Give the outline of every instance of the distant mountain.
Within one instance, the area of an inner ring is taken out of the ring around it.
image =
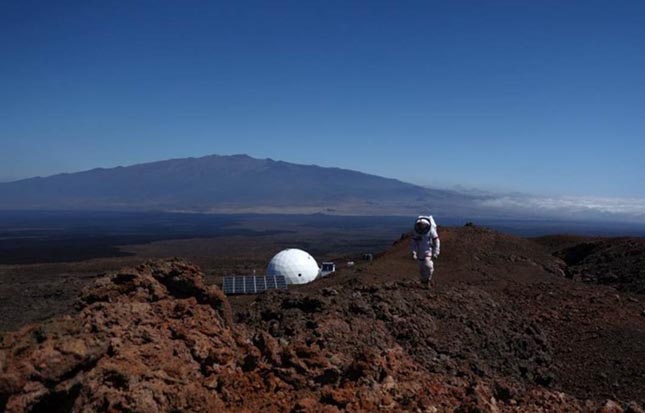
[[[440,210],[453,213],[465,212],[472,205],[473,197],[455,191],[430,189],[395,180],[344,169],[295,164],[269,159],[257,159],[244,155],[222,156],[213,155],[199,158],[176,159],[107,169],[100,168],[82,172],[34,178],[0,184],[0,209],[132,210],[151,210],[199,212],[251,212],[381,214],[428,212]]]

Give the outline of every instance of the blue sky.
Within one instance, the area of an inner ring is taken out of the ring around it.
[[[243,153],[300,163],[350,168],[427,185],[454,186],[572,196],[645,198],[645,1],[567,1],[415,2],[295,1],[291,2],[63,1],[0,1],[0,180],[190,156]]]

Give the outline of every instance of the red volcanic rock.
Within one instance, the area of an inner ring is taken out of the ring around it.
[[[205,285],[199,268],[179,260],[151,262],[102,277],[80,295],[77,313],[0,336],[0,411],[12,412],[295,412],[537,412],[621,412],[619,405],[575,398],[552,387],[551,345],[545,332],[516,308],[501,305],[492,294],[474,288],[448,289],[439,295],[417,288],[415,283],[402,281],[367,284],[354,279],[336,288],[273,291],[258,297],[238,315],[240,323],[234,322],[228,300],[217,287]],[[641,406],[633,402],[627,411],[638,412]]]
[[[245,346],[231,329],[231,312],[223,295],[217,288],[204,286],[201,273],[196,267],[176,261],[151,263],[125,270],[99,280],[95,286],[85,291],[79,303],[80,311],[74,318],[61,319],[39,326],[31,326],[4,337],[2,344],[3,368],[0,377],[0,393],[5,400],[5,408],[7,412],[48,411],[68,404],[70,411],[140,411],[221,409],[225,404],[202,384],[208,373],[235,369],[238,355]]]
[[[620,405],[615,402],[611,400],[607,400],[605,404],[597,410],[597,413],[623,413],[624,411]]]
[[[626,406],[625,413],[645,413],[645,409],[644,409],[635,402],[632,401]]]

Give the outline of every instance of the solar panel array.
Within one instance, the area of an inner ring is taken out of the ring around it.
[[[245,294],[255,294],[264,292],[271,289],[287,289],[287,284],[284,276],[226,276],[223,280],[223,291],[226,295]]]

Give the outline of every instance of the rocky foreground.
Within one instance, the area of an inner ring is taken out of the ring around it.
[[[482,288],[450,287],[430,294],[411,280],[379,281],[378,277],[352,277],[303,289],[268,293],[253,300],[234,316],[227,299],[216,286],[205,286],[201,270],[187,262],[175,260],[152,262],[107,275],[82,292],[77,313],[3,335],[0,342],[0,411],[15,412],[474,412],[643,412],[641,402],[602,394],[587,399],[562,391],[549,330],[521,309],[506,305]]]

